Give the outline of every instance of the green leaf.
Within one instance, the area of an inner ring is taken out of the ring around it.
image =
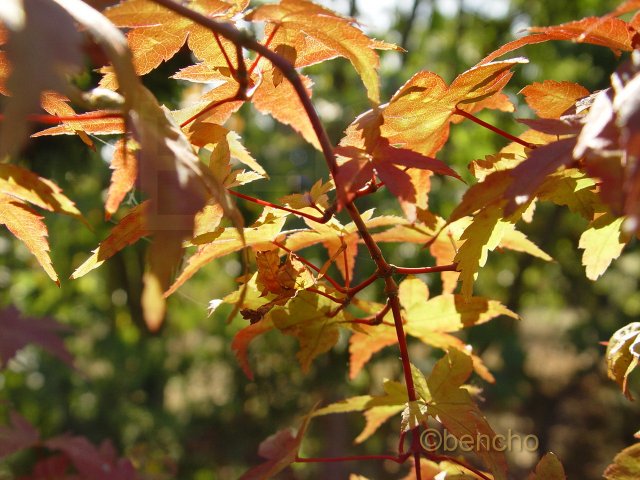
[[[470,435],[472,439],[481,435],[489,441],[475,442],[475,450],[493,474],[496,480],[506,480],[506,462],[503,452],[491,448],[496,435],[472,399],[468,391],[461,386],[468,379],[472,371],[472,361],[469,356],[453,348],[447,355],[437,362],[427,382],[433,400],[427,404],[429,414],[440,421],[450,433],[459,439],[466,435]]]
[[[623,450],[615,456],[614,463],[609,465],[606,469],[603,475],[606,480],[637,480],[640,476],[640,443],[637,443]]]
[[[582,235],[579,242],[579,248],[584,249],[582,260],[582,264],[586,267],[586,274],[589,279],[595,280],[604,273],[614,259],[618,258],[626,244],[626,241],[622,239],[621,230],[624,219],[623,217],[616,218],[609,214],[605,214],[593,221],[590,226]]]
[[[297,357],[304,373],[309,371],[311,363],[315,358],[331,349],[337,342],[339,338],[339,323],[345,321],[345,313],[341,311],[335,315],[334,310],[339,306],[321,295],[307,291],[302,291],[284,307],[279,307],[270,311],[270,316],[275,326],[285,334],[293,336],[299,340],[300,348]]]

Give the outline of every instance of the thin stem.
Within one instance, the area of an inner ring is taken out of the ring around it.
[[[345,247],[342,252],[343,259],[344,263],[345,283],[345,287],[348,289],[350,285],[349,264],[348,262],[347,249],[348,248],[345,244]],[[342,237],[341,236],[341,241],[344,246],[344,241]]]
[[[345,305],[345,300],[332,296],[332,295],[321,290],[313,287],[311,287],[306,289],[307,291],[312,292],[325,297],[332,301],[341,305]]]
[[[377,270],[376,272],[359,284],[354,287],[350,288],[347,292],[349,296],[353,297],[359,292],[367,287],[376,281],[380,276]]]
[[[272,242],[273,244],[291,254],[296,256],[296,258],[310,268],[320,274],[321,269],[300,255],[299,255],[284,245],[274,239]],[[341,293],[345,293],[346,289],[328,275],[325,274],[323,277],[337,290]]]
[[[264,44],[265,47],[269,47],[272,41],[280,27],[280,25],[276,24]],[[262,56],[263,55],[259,54],[257,56],[250,67],[248,71],[249,75],[251,75],[257,66]]]
[[[456,107],[454,113],[462,116],[502,136],[527,148],[534,149],[536,148],[536,145],[525,141],[495,126],[490,124],[467,112]]]
[[[429,273],[433,273],[449,271],[457,271],[457,264],[452,264],[439,266],[423,267],[411,268],[413,267],[398,267],[391,265],[395,272],[394,273],[411,275]]]
[[[240,94],[240,89],[234,96],[225,99],[219,100],[211,103],[206,107],[195,114],[180,124],[181,129],[185,127],[206,113],[226,103],[237,101],[243,101],[243,98]]]
[[[214,32],[214,36],[217,44],[221,51],[229,69],[233,77],[235,77],[236,73],[236,71],[221,41],[217,32]]]
[[[371,326],[375,326],[379,325],[383,323],[383,319],[390,309],[391,308],[388,302],[379,312],[373,315],[367,317],[359,318],[346,323],[353,323],[367,325]],[[391,323],[390,326],[394,326]]]
[[[356,461],[379,460],[388,460],[400,464],[404,463],[410,455],[407,454],[397,456],[387,455],[361,455],[355,456],[333,457],[320,457],[306,458],[296,457],[294,463],[330,463],[339,462]]]
[[[275,204],[274,203],[246,195],[239,192],[228,189],[226,190],[232,195],[252,202],[260,205],[269,207],[285,211],[308,219],[318,223],[326,223],[328,220],[328,218],[315,216],[293,209]]]

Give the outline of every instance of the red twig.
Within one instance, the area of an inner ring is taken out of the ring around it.
[[[218,33],[214,32],[214,35],[216,42],[222,53],[229,69],[234,79],[236,75],[236,71],[219,37]]]
[[[467,112],[458,108],[456,108],[454,113],[462,116],[502,136],[527,148],[534,149],[536,148],[536,145],[525,141],[495,126],[490,124]]]
[[[446,456],[437,454],[430,452],[426,452],[426,456],[430,459],[437,462],[442,461],[446,461],[454,463],[472,472],[484,480],[493,480],[481,471],[463,461],[459,460],[452,456]]]
[[[313,287],[311,287],[306,289],[307,291],[312,292],[325,297],[332,301],[341,305],[345,305],[345,300],[332,296],[332,295],[321,290]]]
[[[180,127],[183,128],[191,123],[206,113],[226,103],[237,101],[243,101],[245,96],[241,94],[240,88],[237,93],[233,96],[226,99],[219,100],[211,103],[206,107],[195,114],[180,124]]]
[[[274,203],[246,195],[239,192],[228,189],[227,191],[232,195],[252,202],[260,205],[269,207],[285,211],[308,219],[318,223],[325,223],[330,219],[323,216],[324,217],[319,217],[312,215],[293,209],[275,204]]]
[[[356,295],[356,294],[370,285],[376,281],[380,276],[377,270],[376,272],[359,284],[352,288],[348,289],[348,295],[352,297]]]
[[[275,25],[275,26],[268,37],[264,44],[265,47],[269,47],[271,42],[275,36],[275,35],[280,27],[280,25]],[[257,66],[262,56],[261,54],[258,54],[256,58],[253,62],[248,71],[249,75],[251,75]]]

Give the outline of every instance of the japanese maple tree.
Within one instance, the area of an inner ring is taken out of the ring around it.
[[[474,295],[474,281],[492,251],[506,248],[548,261],[552,259],[519,229],[519,222],[535,222],[535,206],[542,201],[565,207],[588,222],[579,242],[587,277],[596,281],[640,231],[640,12],[640,1],[628,0],[608,14],[553,26],[529,28],[529,34],[502,46],[448,83],[435,72],[419,71],[388,99],[381,98],[378,74],[380,50],[402,50],[396,45],[367,37],[354,21],[307,0],[283,0],[249,9],[249,0],[124,0],[100,12],[82,0],[5,0],[0,7],[0,92],[6,96],[0,133],[0,223],[23,242],[53,282],[60,282],[49,255],[48,232],[38,208],[88,221],[56,183],[12,162],[35,125],[34,137],[76,134],[91,149],[95,135],[119,135],[111,165],[113,172],[105,203],[105,218],[119,214],[120,221],[72,275],[73,280],[88,274],[130,244],[149,237],[142,296],[145,323],[152,332],[162,327],[167,299],[203,267],[222,256],[239,255],[245,267],[236,291],[210,302],[211,312],[225,302],[247,322],[231,344],[245,373],[252,379],[251,341],[271,330],[296,338],[300,370],[307,373],[315,359],[332,349],[344,333],[349,334],[350,378],[354,378],[378,351],[386,348],[399,350],[403,378],[385,380],[382,395],[363,395],[316,407],[305,415],[296,431],[282,429],[259,444],[264,462],[244,473],[243,479],[269,479],[292,464],[389,460],[412,465],[406,479],[451,478],[507,479],[508,466],[502,450],[478,443],[468,459],[432,452],[421,435],[436,422],[458,439],[479,434],[491,440],[497,436],[478,406],[478,391],[467,382],[474,373],[490,384],[496,380],[472,347],[453,334],[502,316],[519,317],[497,300]],[[519,92],[536,116],[522,121],[529,130],[513,135],[475,116],[483,110],[515,111],[513,103],[503,90],[526,57],[502,58],[523,46],[550,41],[570,41],[598,45],[624,56],[607,89],[594,92],[572,82],[545,80],[528,85]],[[268,180],[269,174],[227,122],[245,103],[286,125],[318,151],[328,171],[308,192],[292,192],[276,202],[240,192],[237,187]],[[36,462],[32,478],[138,478],[131,461],[119,459],[109,441],[97,448],[84,438],[66,435],[45,439],[20,413],[13,412],[10,424],[0,428],[0,456],[37,446],[57,453]],[[331,142],[311,99],[313,83],[303,69],[339,57],[347,58],[359,76],[371,108],[351,121],[338,145]],[[429,208],[430,181],[435,174],[451,184],[463,181],[460,173],[437,156],[447,142],[452,124],[472,121],[505,139],[502,150],[468,165],[474,179],[449,217],[443,218]],[[367,423],[355,442],[365,442],[387,420],[398,423],[398,449],[391,453],[309,458],[300,453],[308,423],[346,412],[362,412]],[[52,320],[38,323],[10,309],[0,313],[0,359],[4,365],[25,343],[36,342],[70,364],[71,356],[55,333],[62,328]],[[187,45],[196,62],[176,72],[172,78],[212,87],[191,104],[172,111],[161,105],[140,80]],[[627,378],[640,359],[640,323],[631,323],[617,332],[607,346],[608,373],[631,399]],[[390,264],[380,248],[381,243],[412,243],[428,249],[434,261],[419,268]],[[86,44],[97,45],[109,60],[97,87],[83,92],[72,81],[82,69]],[[408,336],[444,353],[431,371],[422,372],[412,363],[407,345]],[[636,445],[620,453],[604,474],[608,480],[630,478],[639,471]],[[397,199],[397,215],[379,215],[373,210],[361,211],[357,203],[385,188]],[[548,453],[528,478],[550,480],[566,478],[558,458]],[[264,207],[259,218],[247,227],[236,202],[250,202]],[[353,281],[363,251],[376,265],[359,284]],[[122,213],[124,197],[135,187],[146,197],[144,202]],[[305,256],[305,248],[321,245],[329,260],[318,266]],[[375,302],[361,295],[373,283],[383,284],[384,295]],[[442,288],[434,293],[418,275],[439,275]],[[263,26],[261,39],[241,27],[245,21]],[[303,219],[305,227],[291,228],[292,218]]]

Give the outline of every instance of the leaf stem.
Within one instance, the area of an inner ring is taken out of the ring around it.
[[[490,124],[467,112],[456,107],[454,113],[467,118],[477,124],[492,131],[497,134],[502,136],[527,148],[534,149],[536,148],[536,145],[525,141],[495,126]]]
[[[235,78],[236,74],[236,70],[231,61],[227,53],[227,52],[222,43],[217,32],[214,32],[214,37],[221,51],[229,69],[233,77]]]
[[[318,223],[324,224],[329,220],[330,216],[323,215],[322,217],[319,217],[312,215],[293,209],[275,204],[274,203],[246,195],[239,192],[228,189],[226,190],[232,195],[260,205],[277,209],[291,213],[308,219]]]
[[[394,273],[411,275],[429,273],[433,273],[449,271],[457,271],[457,264],[453,264],[427,267],[398,267],[391,265],[395,272]]]
[[[332,295],[314,287],[312,287],[305,289],[308,291],[325,297],[332,301],[341,305],[345,305],[345,300],[332,296]]]
[[[241,94],[240,88],[237,93],[233,96],[226,99],[218,100],[211,103],[201,110],[180,124],[180,127],[183,128],[191,123],[206,113],[226,103],[237,101],[243,101],[245,96]]]
[[[272,31],[270,33],[267,39],[264,44],[265,47],[269,47],[271,42],[275,36],[280,27],[280,25],[276,24]],[[250,67],[247,74],[251,75],[257,66],[262,56],[263,55],[259,54],[257,56]]]

